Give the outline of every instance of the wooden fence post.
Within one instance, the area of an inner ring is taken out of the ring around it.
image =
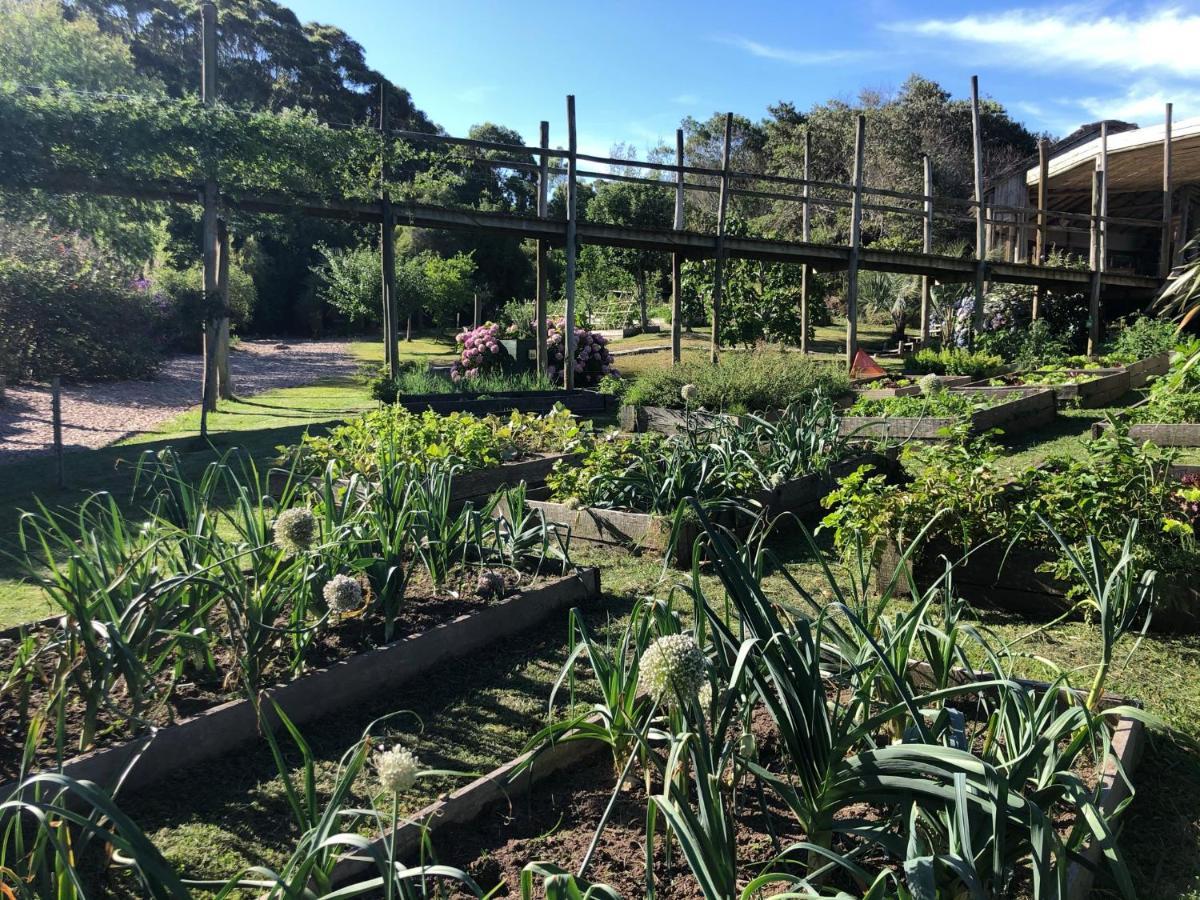
[[[385,343],[385,358],[389,373],[393,378],[399,374],[399,306],[395,293],[395,275],[396,267],[395,244],[395,223],[389,191],[383,190],[381,200],[381,281],[385,319],[384,331]]]
[[[574,94],[567,96],[568,152],[568,174],[567,197],[565,302],[565,316],[563,350],[564,387],[569,391],[575,387],[575,324],[577,201],[577,138]]]
[[[680,364],[681,358],[682,310],[681,254],[676,252],[671,254],[672,309],[671,332],[671,343],[672,365]],[[673,227],[677,232],[684,228],[685,201],[684,174],[684,136],[682,128],[676,130],[676,189]]]
[[[207,437],[207,413],[215,410],[217,405],[216,338],[217,331],[213,317],[213,309],[218,296],[218,247],[217,220],[219,199],[213,161],[209,159],[209,171],[204,184],[202,225],[203,285],[204,298],[202,395],[200,433],[202,437]],[[202,53],[201,82],[202,104],[208,108],[216,104],[217,55],[216,36],[217,14],[214,3],[206,2],[201,5],[202,25]]]
[[[724,255],[725,256],[724,237],[728,200],[728,190],[732,135],[733,114],[729,112],[726,116],[722,154],[722,166],[718,205],[718,214],[715,253],[715,260],[710,347],[710,360],[714,365],[719,361],[720,343],[720,317],[722,300]]]
[[[548,242],[544,239],[538,238],[536,246],[536,256],[535,341],[536,370],[539,376],[545,376],[547,372],[547,351],[548,331],[547,327],[548,307]],[[541,121],[540,126],[540,146],[542,151],[539,164],[537,214],[540,219],[548,218],[549,134],[549,121]]]
[[[1106,261],[1108,257],[1108,185],[1109,181],[1107,177],[1108,151],[1108,121],[1101,122],[1099,167],[1103,174],[1100,187],[1100,214],[1099,225],[1100,235],[1099,252],[1100,264],[1098,268],[1102,271],[1106,268]]]
[[[923,252],[931,255],[933,246],[933,183],[931,158],[924,154],[923,159],[924,209],[923,226]],[[932,284],[930,276],[924,274],[921,278],[920,337],[922,344],[929,340],[931,291]]]
[[[986,245],[986,213],[983,196],[983,171],[981,123],[978,81],[978,76],[972,75],[971,80],[972,127],[973,147],[974,193],[976,220],[976,257],[974,309],[972,317],[973,335],[981,329],[985,288],[987,246]]]
[[[810,353],[810,314],[809,310],[811,266],[804,262],[801,266],[801,292],[800,315],[801,319],[800,348],[802,354]],[[806,128],[804,138],[804,150],[802,176],[805,183],[802,188],[802,241],[808,243],[811,238],[810,203],[809,204],[810,189],[808,183],[810,176],[811,132]]]
[[[847,371],[851,368],[858,349],[857,336],[859,252],[861,241],[861,228],[865,155],[865,116],[860,114],[856,121],[852,203],[851,207],[850,240],[847,275],[846,306],[847,323],[846,340]]]
[[[1101,292],[1104,263],[1102,252],[1101,219],[1102,197],[1104,187],[1105,173],[1098,167],[1093,174],[1091,210],[1090,277],[1089,329],[1087,355],[1094,356],[1098,354],[1102,332],[1101,325]]]
[[[1173,118],[1173,104],[1167,103],[1165,109],[1165,128],[1163,152],[1162,207],[1162,232],[1160,254],[1160,277],[1167,278],[1170,274],[1172,267],[1172,219],[1173,211],[1172,195],[1173,191],[1172,178],[1172,146]]]
[[[1049,166],[1049,142],[1044,138],[1038,141],[1039,165],[1039,178],[1037,194],[1037,217],[1034,264],[1040,266],[1044,264],[1048,248],[1048,218],[1047,213]],[[1035,321],[1039,319],[1042,300],[1045,288],[1038,284],[1034,289],[1031,314],[1031,318]]]
[[[61,379],[57,375],[52,377],[51,385],[53,450],[55,459],[57,485],[61,489],[65,484],[65,469],[63,456],[64,452],[62,433],[61,392]]]
[[[230,331],[230,290],[229,275],[231,259],[230,240],[227,224],[223,217],[217,219],[218,244],[218,295],[220,299],[220,311],[217,325],[215,366],[216,370],[218,394],[221,399],[233,399],[234,395],[231,377],[229,355]]]

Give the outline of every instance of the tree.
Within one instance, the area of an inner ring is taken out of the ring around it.
[[[605,182],[600,184],[587,204],[584,217],[589,221],[649,229],[669,229],[673,223],[674,191],[665,182],[663,187],[623,182]],[[668,256],[660,252],[629,248],[595,247],[594,255],[625,270],[631,277],[640,311],[640,320],[643,327],[648,324],[648,294],[651,287],[667,276]]]

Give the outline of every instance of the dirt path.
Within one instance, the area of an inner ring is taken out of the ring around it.
[[[64,386],[62,394],[63,440],[67,448],[100,448],[135,433],[147,431],[198,404],[202,364],[200,356],[178,356],[168,359],[154,379]],[[284,343],[269,341],[242,341],[231,351],[230,364],[236,395],[243,398],[277,388],[307,385],[324,379],[355,374],[359,364],[346,343],[339,341],[300,341]],[[6,389],[6,401],[0,408],[0,465],[52,451],[51,397],[48,385],[22,385]]]

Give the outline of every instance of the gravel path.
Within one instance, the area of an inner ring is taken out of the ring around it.
[[[66,448],[99,448],[136,433],[147,431],[198,404],[202,364],[199,355],[169,357],[154,379],[64,386],[62,393],[63,441]],[[230,366],[237,397],[244,397],[278,388],[307,385],[324,379],[355,374],[359,365],[345,341],[242,341],[230,351]],[[6,389],[4,405],[0,405],[0,465],[52,452],[51,396],[49,385],[20,385]]]

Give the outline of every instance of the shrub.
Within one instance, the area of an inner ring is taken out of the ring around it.
[[[456,382],[461,380],[496,374],[510,368],[515,363],[501,342],[506,336],[504,328],[496,323],[488,322],[476,328],[465,329],[456,335],[456,341],[461,347],[461,356],[452,366],[451,379]]]
[[[0,334],[0,371],[10,379],[47,379],[55,375],[72,380],[143,378],[154,374],[160,360],[162,311],[154,297],[133,287],[129,278],[87,241],[75,237],[54,235],[36,228],[0,223]]]
[[[165,340],[171,347],[188,352],[202,352],[201,336],[204,318],[203,267],[198,263],[184,270],[164,266],[155,271],[148,280],[137,281],[137,286],[153,297],[156,304],[162,309],[164,318],[162,328]],[[257,302],[257,290],[249,274],[239,265],[235,263],[229,267],[229,313],[231,328],[235,331],[243,327],[250,319]]]
[[[684,385],[694,385],[698,393],[693,405],[710,410],[734,413],[780,409],[806,399],[819,388],[832,397],[849,390],[849,380],[837,364],[815,361],[801,354],[768,349],[743,353],[731,352],[722,356],[720,364],[715,366],[706,361],[686,362],[668,369],[654,370],[640,376],[626,393],[626,401],[632,405],[682,408],[684,404],[680,392]]]
[[[1117,362],[1130,363],[1171,350],[1177,343],[1179,336],[1175,325],[1172,321],[1143,316],[1130,323],[1124,322],[1104,346],[1104,355]]]
[[[930,348],[922,348],[905,361],[905,370],[911,374],[928,374],[969,376],[975,378],[989,377],[1000,372],[1004,367],[1004,361],[1001,357],[981,351],[972,352],[961,348],[944,348],[937,350]]]

